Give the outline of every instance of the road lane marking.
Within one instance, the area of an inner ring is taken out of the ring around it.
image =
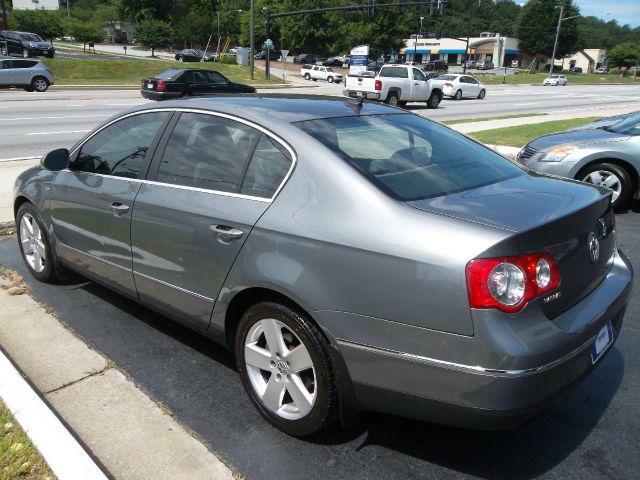
[[[84,133],[92,131],[90,130],[75,130],[71,131],[66,131],[46,132],[42,132],[26,133],[25,135],[29,136],[38,135],[49,135],[58,134],[79,133]]]
[[[65,105],[65,107],[84,107],[88,105],[86,104],[68,104],[70,105]]]
[[[51,119],[53,120],[58,119],[85,118],[106,117],[110,117],[112,114],[95,114],[93,115],[80,115],[58,116],[48,116],[32,117],[10,118],[0,118],[0,121],[16,121],[37,120]]]
[[[540,105],[540,102],[531,102],[527,103],[514,103],[513,105],[517,107],[525,107],[529,105]]]

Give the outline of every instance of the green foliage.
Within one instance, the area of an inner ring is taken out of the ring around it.
[[[185,48],[197,46],[205,46],[211,34],[211,26],[206,17],[194,11],[191,11],[179,20],[175,28],[174,38],[177,43],[181,44]],[[213,46],[217,45],[217,39],[212,38]]]
[[[8,18],[10,22],[10,28],[17,30],[39,34],[43,39],[50,40],[63,35],[63,31],[62,18],[58,11],[36,10],[15,10]]]
[[[151,48],[153,57],[155,48],[167,46],[171,43],[173,34],[172,28],[169,23],[151,18],[147,18],[136,23],[136,38],[144,45]]]
[[[237,64],[237,60],[235,56],[229,55],[223,55],[225,56],[220,56],[217,62],[222,64],[229,65],[235,65]]]
[[[67,20],[66,25],[66,33],[77,41],[83,43],[84,47],[88,43],[101,41],[105,34],[105,32],[99,24],[72,18]]]
[[[579,18],[577,26],[578,30],[579,48],[604,48],[609,49],[621,43],[640,43],[640,26],[633,29],[626,25],[621,26],[614,20],[606,22],[593,16]]]
[[[520,50],[535,54],[541,54],[548,57],[552,55],[556,33],[556,29],[560,11],[557,7],[558,3],[556,0],[529,0],[522,8],[518,20],[516,34],[520,41]],[[569,19],[562,22],[561,31],[555,58],[561,58],[576,51],[578,40],[576,19]],[[564,9],[563,18],[575,16],[579,14],[578,10],[573,4],[571,0],[566,0]]]
[[[636,65],[640,63],[640,45],[638,44],[625,43],[623,44],[617,45],[609,51],[608,60],[609,58],[609,64],[616,67]]]

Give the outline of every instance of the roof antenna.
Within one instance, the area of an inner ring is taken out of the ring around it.
[[[354,106],[357,113],[360,113],[363,103],[366,99],[366,95],[362,91],[358,91],[356,96],[354,99],[353,97],[349,98],[348,102],[349,104]]]

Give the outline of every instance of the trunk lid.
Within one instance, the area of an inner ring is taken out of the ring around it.
[[[558,265],[561,281],[559,288],[541,299],[541,308],[549,318],[553,318],[570,308],[590,293],[606,276],[610,269],[615,245],[613,233],[613,215],[610,203],[610,191],[572,181],[559,180],[535,174],[529,174],[452,195],[409,202],[415,208],[513,231],[518,237],[521,254],[546,252],[552,256]],[[598,251],[597,259],[591,253],[591,249]]]

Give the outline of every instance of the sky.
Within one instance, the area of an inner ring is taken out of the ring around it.
[[[574,0],[574,4],[578,6],[582,15],[587,16],[595,16],[606,21],[614,19],[621,25],[627,24],[633,28],[640,26],[640,0],[612,0],[608,1],[598,0]],[[605,13],[611,13],[608,15]]]

